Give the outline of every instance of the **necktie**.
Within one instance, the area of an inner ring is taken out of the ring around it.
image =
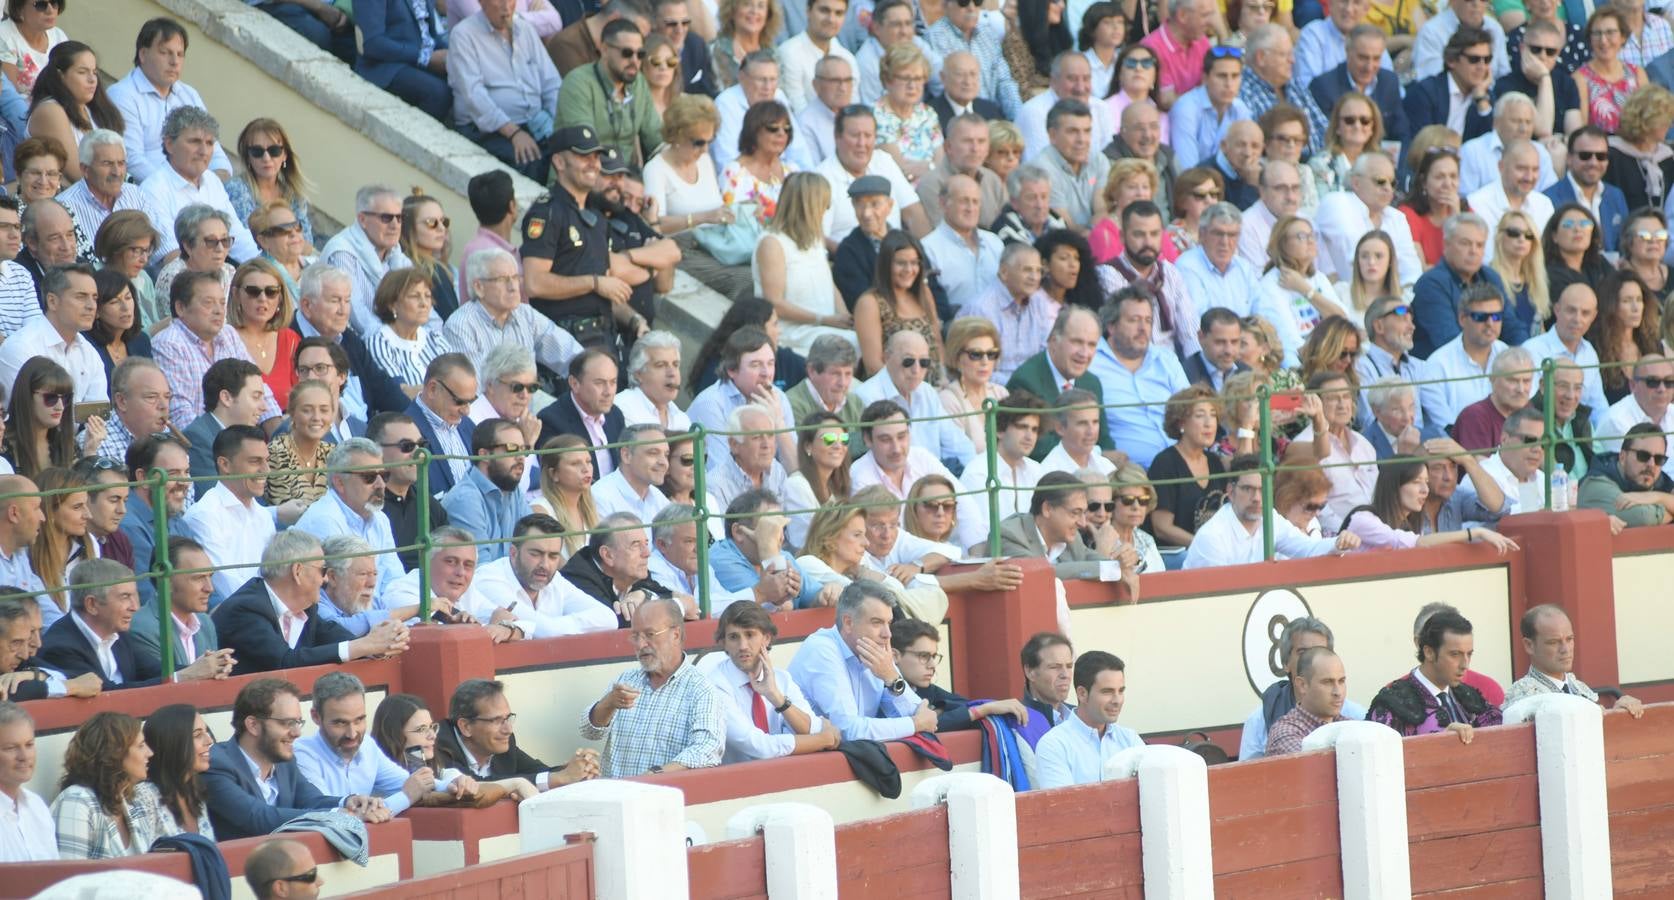
[[[767,715],[768,709],[762,694],[752,691],[752,720],[756,727],[766,734],[770,732]]]
[[[1451,721],[1468,724],[1467,720],[1450,691],[1445,691],[1438,695],[1438,700],[1447,711]]]
[[[1074,385],[1074,382],[1070,380],[1065,380],[1061,387],[1061,391],[1067,391],[1073,389]]]
[[[1573,694],[1575,693],[1571,688],[1570,684],[1566,680],[1561,689],[1563,693],[1568,694]]]

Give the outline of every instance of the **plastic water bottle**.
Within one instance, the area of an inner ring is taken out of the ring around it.
[[[1569,507],[1570,494],[1569,487],[1569,480],[1565,467],[1561,464],[1557,464],[1552,473],[1550,486],[1551,496],[1551,510],[1556,511],[1567,511]]]

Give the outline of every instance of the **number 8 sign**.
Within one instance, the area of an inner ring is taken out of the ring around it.
[[[1286,677],[1285,662],[1280,653],[1279,641],[1285,627],[1294,619],[1312,615],[1310,608],[1299,594],[1290,589],[1281,588],[1260,593],[1251,606],[1244,624],[1242,638],[1244,666],[1252,689],[1258,697],[1272,683]]]

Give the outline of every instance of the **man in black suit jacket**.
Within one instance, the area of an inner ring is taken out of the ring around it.
[[[293,528],[276,535],[262,555],[261,576],[248,581],[215,609],[211,615],[223,647],[232,651],[236,660],[232,674],[237,675],[304,666],[334,664],[364,657],[397,655],[408,647],[406,625],[390,619],[379,623],[365,636],[358,639],[335,621],[324,620],[314,612],[323,582],[322,546],[316,537]]]
[[[1340,98],[1346,93],[1353,92],[1368,96],[1382,113],[1384,138],[1405,143],[1411,135],[1401,95],[1399,79],[1395,72],[1380,67],[1386,44],[1384,33],[1376,26],[1364,23],[1351,29],[1348,36],[1347,62],[1317,76],[1307,87],[1322,110],[1329,115]]]
[[[567,382],[570,390],[537,414],[542,427],[538,443],[543,446],[552,438],[565,434],[577,435],[591,447],[618,440],[625,425],[624,415],[615,405],[618,374],[617,361],[609,354],[596,348],[590,348],[570,360]],[[619,463],[618,448],[594,450],[592,454],[594,481],[614,470]],[[588,428],[583,415],[602,420],[603,442]]]
[[[1452,88],[1455,84],[1464,96],[1465,114],[1462,138],[1467,141],[1488,132],[1492,127],[1492,38],[1485,30],[1461,27],[1448,41],[1444,51],[1444,63],[1446,71],[1414,82],[1408,86],[1404,106],[1410,132],[1408,141],[1427,125],[1448,123]],[[1402,159],[1407,154],[1403,146]]]
[[[0,675],[20,674],[7,690],[0,691],[0,700],[22,702],[61,696],[94,697],[102,691],[102,674],[88,673],[77,678],[67,679],[60,673],[43,668],[40,660],[34,657],[41,644],[39,625],[40,609],[33,597],[0,601]],[[0,594],[11,594],[21,591],[13,586],[0,587]]]
[[[358,398],[372,413],[402,411],[410,401],[397,381],[375,364],[363,340],[349,329],[352,283],[347,274],[327,264],[319,263],[305,271],[300,281],[297,314],[291,328],[304,337],[319,336],[337,342],[342,348],[350,361],[350,378],[344,394]]]
[[[210,817],[218,840],[267,835],[294,817],[315,811],[340,808],[368,822],[387,821],[391,815],[380,799],[356,795],[337,797],[324,795],[304,777],[294,760],[293,745],[304,724],[300,703],[301,689],[279,678],[261,678],[249,682],[236,697],[233,718],[236,735],[211,747],[209,770],[202,776]],[[263,792],[263,782],[271,785],[277,796],[270,801]],[[259,783],[252,765],[263,773]]]
[[[203,374],[202,383],[205,411],[184,429],[183,434],[189,443],[190,474],[195,477],[217,476],[219,472],[213,447],[216,439],[225,428],[232,425],[259,426],[265,403],[263,373],[252,361],[236,358],[218,360]],[[194,484],[194,497],[200,498],[215,485],[215,481],[201,481]]]
[[[1183,368],[1189,382],[1193,384],[1204,384],[1219,393],[1227,376],[1249,370],[1239,357],[1243,331],[1242,323],[1237,314],[1224,307],[1210,307],[1200,318],[1199,342],[1202,349],[1183,360]]]
[[[517,748],[511,713],[502,682],[484,679],[471,679],[461,682],[450,699],[448,719],[439,726],[435,749],[439,763],[470,774],[479,779],[494,780],[517,777],[526,779],[542,790],[596,777],[600,774],[598,752],[589,748],[578,749],[567,764],[553,767]]]
[[[980,97],[973,98],[969,103],[956,110],[946,93],[931,98],[930,105],[939,118],[941,128],[945,131],[948,122],[955,116],[964,112],[972,112],[990,121],[1005,118],[1001,107],[993,101]]]
[[[474,432],[474,422],[466,412],[479,395],[480,386],[473,366],[466,355],[455,352],[436,357],[427,367],[423,386],[418,396],[403,410],[417,426],[432,455],[468,456]],[[429,466],[429,493],[439,498],[456,484],[455,471],[457,466],[460,479],[467,473],[470,464],[447,459],[433,459]],[[450,449],[440,438],[438,422],[445,426],[451,425],[459,437],[459,445]]]
[[[79,563],[71,570],[68,591],[72,599],[72,610],[45,630],[39,656],[43,665],[70,678],[89,673],[98,673],[106,690],[161,684],[160,659],[137,655],[125,635],[140,604],[132,569],[116,561],[94,558]],[[232,671],[233,661],[226,651],[210,653],[177,672],[176,681],[223,679]],[[113,582],[123,582],[106,587],[95,586]]]

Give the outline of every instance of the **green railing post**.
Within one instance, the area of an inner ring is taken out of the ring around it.
[[[147,479],[150,484],[154,533],[153,558],[150,565],[154,586],[159,624],[159,646],[161,670],[165,680],[174,674],[173,626],[171,615],[171,593],[170,576],[172,572],[168,556],[167,473],[160,468],[153,468]]]
[[[1264,560],[1271,561],[1275,555],[1275,545],[1273,495],[1274,460],[1272,450],[1272,427],[1271,390],[1269,385],[1262,384],[1257,386],[1257,397],[1260,416],[1260,423],[1258,436],[1262,478],[1263,542]],[[1227,489],[1236,491],[1236,481]]]
[[[711,614],[711,601],[708,588],[708,554],[706,524],[706,472],[705,468],[706,430],[701,424],[693,423],[693,445],[694,484],[693,493],[694,505],[698,508],[697,575],[697,597],[702,618],[708,618]],[[723,530],[727,526],[723,519]]]
[[[428,473],[431,455],[427,449],[421,448],[414,453],[414,460],[417,465],[414,500],[417,504],[417,537],[421,547],[418,566],[420,602],[418,619],[421,624],[429,622],[431,611],[431,593],[430,574],[428,570],[431,546],[431,526],[429,504],[431,497],[429,487],[430,479]]]
[[[1552,479],[1555,461],[1556,432],[1555,403],[1553,395],[1556,364],[1554,358],[1548,358],[1542,361],[1540,373],[1542,386],[1541,391],[1545,401],[1543,442],[1545,451],[1542,465],[1544,482],[1545,509],[1549,511],[1553,509],[1552,491]],[[1568,478],[1574,478],[1574,472],[1567,472]]]
[[[1001,554],[1000,524],[1001,518],[999,501],[1000,493],[1000,482],[998,478],[997,421],[997,405],[991,397],[983,400],[983,411],[985,423],[985,448],[988,470],[985,486],[989,501],[989,519],[990,531],[988,541],[990,558],[998,558]]]

